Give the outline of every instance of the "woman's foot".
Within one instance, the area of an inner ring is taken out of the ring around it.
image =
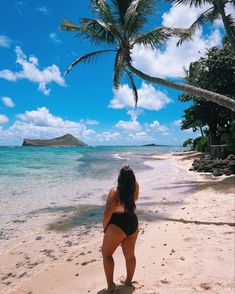
[[[120,282],[126,286],[130,287],[131,285],[132,287],[132,281],[129,281],[125,279],[121,279]]]
[[[114,293],[115,288],[116,290],[116,285],[114,282],[112,285],[107,288],[106,292],[109,293]]]

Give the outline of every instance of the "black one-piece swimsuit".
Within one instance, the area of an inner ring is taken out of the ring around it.
[[[109,222],[106,228],[106,230],[109,224],[113,224],[116,225],[122,229],[127,236],[131,235],[132,234],[137,230],[138,226],[138,219],[135,213],[133,212],[126,212],[122,213],[113,213]]]

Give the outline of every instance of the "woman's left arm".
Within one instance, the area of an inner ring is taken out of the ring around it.
[[[116,189],[114,188],[112,188],[109,193],[109,194],[107,198],[105,209],[103,216],[103,227],[104,233],[109,222],[116,205],[116,197],[115,199]]]

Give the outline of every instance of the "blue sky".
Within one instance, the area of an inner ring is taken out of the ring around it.
[[[79,56],[97,49],[88,42],[81,42],[73,33],[59,31],[59,25],[62,19],[69,19],[76,23],[79,18],[91,16],[88,0],[79,1],[75,0],[60,1],[48,0],[21,0],[17,1],[9,0],[0,0],[1,17],[0,22],[0,145],[21,145],[24,137],[33,138],[50,138],[70,133],[89,144],[96,145],[139,145],[146,143],[180,145],[186,138],[198,136],[190,130],[184,132],[180,130],[180,123],[184,110],[188,104],[178,102],[178,91],[144,82],[136,78],[140,98],[138,108],[135,110],[131,91],[125,81],[117,93],[112,89],[112,73],[114,56],[108,53],[104,58],[93,64],[77,66],[64,79],[63,74],[69,64]],[[222,21],[218,19],[213,25],[209,25],[203,30],[197,30],[193,41],[177,48],[175,39],[171,39],[167,46],[158,51],[150,48],[136,47],[133,51],[133,62],[136,67],[149,74],[175,80],[184,76],[184,67],[188,68],[190,63],[206,53],[206,49],[215,46],[220,46],[223,34]],[[175,7],[159,1],[156,11],[156,15],[146,29],[162,25],[166,25],[174,27],[188,27],[207,6],[200,9],[184,7]]]

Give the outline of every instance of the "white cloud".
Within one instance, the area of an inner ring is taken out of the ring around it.
[[[3,35],[0,35],[0,47],[2,47],[9,48],[10,46],[11,41],[10,40],[7,36]]]
[[[103,142],[114,142],[119,140],[120,138],[120,134],[121,133],[117,132],[106,131],[96,135],[96,139],[97,137],[98,141]]]
[[[188,70],[190,63],[197,60],[207,52],[207,48],[214,46],[219,46],[222,40],[222,36],[220,32],[216,28],[211,35],[207,36],[202,36],[202,30],[197,30],[192,41],[184,43],[184,44],[178,47],[176,46],[178,39],[174,37],[169,40],[164,50],[153,49],[149,46],[139,46],[134,48],[132,57],[133,59],[133,65],[140,70],[152,76],[160,77],[167,78],[165,77],[177,78],[185,76],[184,68]]]
[[[138,89],[139,98],[138,107],[145,109],[152,110],[159,110],[163,108],[169,103],[172,101],[164,92],[157,90],[151,85],[147,84],[143,82],[140,89]],[[109,105],[110,108],[120,109],[128,107],[133,107],[134,105],[132,90],[127,84],[121,85],[118,91],[114,90],[114,96]]]
[[[172,125],[179,127],[181,126],[181,124],[182,120],[176,120],[172,122]]]
[[[158,137],[163,135],[164,136],[169,135],[168,130],[169,130],[167,126],[161,125],[159,121],[156,120],[151,123],[144,123],[142,126],[137,119],[138,115],[142,113],[142,111],[136,110],[130,110],[126,113],[132,117],[129,121],[125,121],[121,120],[114,126],[123,132],[121,134],[125,139],[128,142],[132,142],[132,141],[140,143],[141,141],[144,145],[146,142],[155,141],[156,139],[156,133],[158,133]]]
[[[52,33],[52,31],[49,35],[49,38],[56,43],[61,43],[61,40],[59,39],[57,34],[56,33]]]
[[[100,123],[96,120],[89,119],[85,120],[84,119],[80,120],[80,122],[85,124],[88,125],[97,125]]]
[[[37,5],[36,10],[42,13],[47,15],[50,14],[50,9],[48,7],[44,6],[38,6]]]
[[[13,82],[17,81],[17,75],[13,72],[9,70],[5,69],[1,71],[0,72],[0,78],[3,78],[9,81],[15,81]]]
[[[184,68],[188,69],[190,63],[197,60],[207,52],[207,49],[213,46],[220,46],[222,41],[222,35],[217,26],[212,25],[210,33],[207,35],[203,34],[202,29],[197,29],[192,41],[184,43],[184,44],[178,47],[176,46],[178,38],[174,37],[170,39],[162,50],[158,49],[153,49],[149,46],[136,46],[133,50],[132,59],[133,57],[133,65],[142,71],[153,76],[165,78],[180,78],[185,76]],[[191,7],[182,5],[175,6],[172,6],[169,11],[164,13],[162,17],[162,25],[172,27],[187,28],[198,18],[200,14],[208,9],[212,5],[205,5],[200,8]]]
[[[68,133],[72,134],[80,139],[89,139],[89,136],[95,134],[95,130],[89,129],[83,124],[79,122],[64,120],[60,117],[52,115],[46,107],[41,107],[36,110],[28,111],[22,114],[17,114],[17,120],[7,129],[3,131],[4,136],[10,138],[20,138],[21,140],[24,138],[45,138],[43,139],[51,138],[63,135]]]
[[[11,98],[9,97],[2,97],[2,100],[5,106],[10,107],[11,107],[11,108],[15,106],[15,105]]]
[[[235,18],[235,12],[234,5],[231,3],[227,3],[225,7],[225,14],[227,15],[231,14],[232,17]],[[218,26],[219,27],[224,28],[224,25],[221,17],[220,17],[214,21],[214,24]]]
[[[162,20],[163,18],[162,24],[165,26],[173,27],[186,28],[190,26],[202,13],[209,9],[212,5],[207,3],[200,7],[197,7],[193,6],[189,7],[188,5],[176,5],[172,6],[168,12],[165,12],[162,16]],[[235,16],[235,12],[234,5],[231,3],[226,3],[225,7],[225,11],[226,15],[231,14],[234,19]],[[214,23],[219,26],[223,27],[224,26],[220,16]]]
[[[183,5],[177,5],[172,6],[168,12],[165,12],[162,16],[162,20],[163,18],[162,24],[165,26],[171,27],[186,28],[190,26],[202,13],[211,7],[212,6],[207,4],[201,7],[191,7]]]
[[[141,124],[137,121],[138,115],[142,113],[142,110],[138,109],[132,109],[127,111],[127,114],[131,116],[131,118],[129,121],[125,121],[121,120],[116,123],[115,127],[125,132],[125,133],[129,133],[138,132],[142,130],[142,128]]]
[[[136,120],[138,116],[139,115],[143,113],[143,110],[142,110],[138,108],[134,109],[131,109],[127,111],[127,114],[130,115],[132,120]]]
[[[39,65],[37,57],[33,56],[27,57],[19,46],[16,46],[15,50],[17,58],[16,63],[22,65],[22,70],[18,72],[14,72],[8,69],[3,69],[5,70],[0,71],[0,77],[9,81],[16,81],[20,79],[26,79],[34,83],[39,84],[38,89],[40,91],[45,95],[49,95],[51,90],[52,89],[47,89],[47,84],[54,82],[61,86],[65,86],[65,82],[62,76],[59,68],[54,64],[45,68],[42,70],[38,69]]]
[[[134,120],[126,121],[121,120],[114,126],[117,128],[127,132],[134,132],[142,130],[142,127],[138,121]]]
[[[150,124],[148,125],[151,130],[157,132],[165,132],[163,133],[167,134],[166,132],[168,131],[168,127],[165,126],[160,124],[159,121],[156,120],[154,121]]]
[[[135,141],[136,142],[142,142],[144,143],[149,142],[155,139],[150,135],[143,131],[140,132],[138,132],[129,134],[127,140],[131,142]]]
[[[7,123],[9,121],[8,117],[2,114],[0,114],[0,125]]]
[[[186,133],[194,133],[192,128],[188,128],[190,129],[182,130],[182,131]]]
[[[12,144],[17,145],[22,144],[23,138],[38,138],[47,139],[57,137],[69,133],[89,144],[108,144],[112,145],[119,144],[145,144],[149,143],[168,144],[172,143],[173,134],[182,142],[187,139],[190,133],[191,138],[198,136],[190,130],[183,132],[178,128],[173,128],[173,123],[169,124],[169,126],[163,125],[158,121],[146,122],[142,124],[137,120],[139,112],[131,111],[126,112],[130,115],[130,121],[119,121],[116,125],[121,126],[119,129],[114,129],[115,124],[111,129],[96,132],[92,129],[87,127],[86,120],[82,119],[78,121],[67,120],[52,114],[46,107],[42,107],[35,110],[26,111],[23,113],[16,115],[16,119],[14,123],[9,126],[5,125],[9,120],[5,115],[1,114],[0,117],[0,140],[1,144],[10,145]]]

